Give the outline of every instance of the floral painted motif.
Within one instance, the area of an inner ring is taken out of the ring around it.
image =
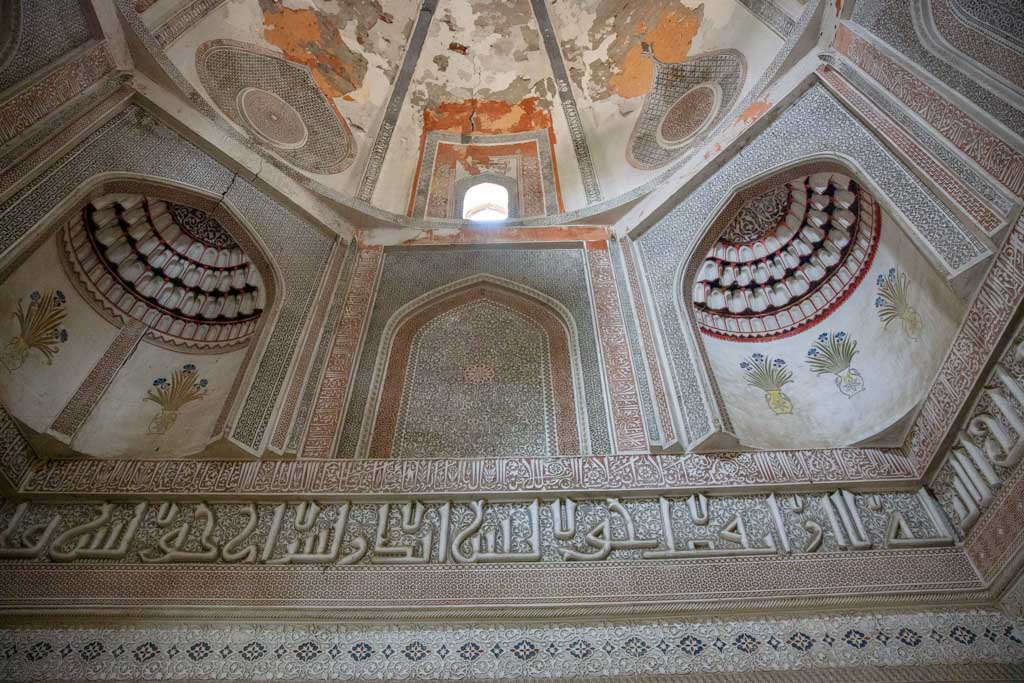
[[[786,362],[780,358],[772,358],[756,352],[739,364],[744,373],[744,379],[748,384],[765,392],[765,399],[768,405],[776,415],[792,414],[793,410],[792,400],[781,390],[785,385],[793,382],[792,373],[788,368]]]
[[[153,388],[148,391],[144,401],[151,401],[161,406],[161,411],[151,419],[148,430],[149,434],[160,435],[165,434],[173,425],[177,418],[179,410],[189,402],[201,399],[206,395],[208,379],[197,379],[197,371],[194,364],[186,364],[181,369],[173,371],[170,382],[163,376],[153,381]]]
[[[923,320],[917,311],[909,303],[909,277],[895,268],[890,268],[886,274],[879,274],[877,278],[878,294],[875,300],[875,308],[884,327],[888,328],[890,323],[899,319],[904,333],[910,340],[916,340],[923,326]]]
[[[14,314],[19,326],[19,332],[10,339],[0,354],[0,361],[10,371],[18,369],[25,361],[30,350],[35,349],[42,354],[47,365],[52,365],[53,358],[59,351],[60,345],[68,341],[68,331],[60,326],[66,317],[66,297],[61,290],[48,290],[41,294],[38,290],[32,292],[27,310],[23,308],[22,301],[18,301],[18,311]]]
[[[858,370],[852,367],[853,358],[857,352],[857,343],[843,331],[835,333],[821,333],[812,347],[808,351],[805,359],[813,372],[819,375],[826,374],[835,374],[835,383],[839,391],[849,398],[865,390],[865,384],[862,376]]]

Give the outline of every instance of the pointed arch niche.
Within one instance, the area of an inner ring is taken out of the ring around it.
[[[253,231],[223,199],[192,188],[147,178],[100,175],[65,201],[57,219],[40,225],[24,254],[11,261],[18,266],[0,275],[0,332],[5,351],[0,376],[0,400],[26,428],[40,454],[62,456],[77,454],[108,458],[165,458],[197,455],[221,440],[257,346],[278,311],[279,277]]]
[[[569,312],[553,300],[526,287],[489,276],[477,276],[433,291],[405,306],[393,316],[382,339],[370,395],[358,452],[371,458],[408,457],[553,456],[588,452],[582,399],[582,376],[575,324]]]
[[[900,446],[908,421],[927,390],[959,327],[965,305],[898,222],[879,188],[838,161],[809,161],[762,177],[734,194],[710,225],[703,240],[679,270],[678,309],[703,360],[707,380],[726,431],[734,435],[740,448],[768,449],[837,448],[856,445]]]

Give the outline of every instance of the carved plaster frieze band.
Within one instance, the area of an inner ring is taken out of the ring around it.
[[[60,438],[69,442],[86,421],[94,408],[112,383],[117,373],[131,355],[148,330],[147,324],[137,321],[131,321],[119,330],[118,334],[58,415],[49,429]]]
[[[854,89],[848,81],[835,70],[827,66],[821,66],[817,73],[836,95],[881,133],[927,177],[942,190],[942,197],[950,199],[974,220],[987,235],[992,236],[1005,225],[1004,214],[993,209],[968,185],[962,182],[911,137],[905,133],[868,100]]]
[[[383,249],[379,247],[369,247],[358,251],[353,279],[347,292],[342,316],[334,333],[334,343],[328,359],[301,453],[304,458],[334,458],[337,439],[347,404],[349,389],[356,359],[362,342],[363,330],[373,303],[375,288],[383,260]]]
[[[1024,156],[951,102],[936,90],[844,24],[838,29],[834,48],[866,73],[906,106],[920,116],[936,131],[1016,195],[1024,195]]]
[[[964,320],[951,348],[938,373],[907,438],[906,450],[917,462],[917,471],[923,474],[939,455],[939,450],[981,376],[982,372],[1000,340],[1015,316],[1024,297],[1024,217],[1010,231],[965,315]]]
[[[60,562],[103,560],[148,564],[198,563],[251,564],[402,565],[633,561],[779,556],[879,549],[894,550],[953,546],[954,534],[936,500],[923,488],[915,492],[855,494],[846,490],[781,496],[707,497],[700,493],[684,498],[575,500],[565,497],[510,504],[479,499],[466,502],[319,502],[223,504],[160,502],[53,505],[32,502],[8,503],[0,514],[0,558]]]
[[[47,74],[41,79],[0,104],[0,145],[7,143],[52,112],[81,94],[90,86],[115,68],[104,42],[100,41],[84,48],[76,57]]]
[[[648,446],[632,356],[626,335],[626,331],[607,243],[587,243],[587,259],[596,312],[596,319],[602,351],[616,450],[622,453],[645,451]]]
[[[886,613],[773,619],[746,618],[679,622],[598,623],[570,628],[558,624],[536,623],[495,626],[465,623],[436,626],[303,625],[291,626],[236,623],[198,626],[151,625],[126,631],[100,627],[78,628],[39,627],[0,631],[0,677],[16,672],[26,680],[140,680],[160,670],[182,680],[383,680],[406,679],[453,680],[522,680],[540,677],[558,680],[653,680],[687,673],[702,681],[722,683],[861,683],[874,679],[894,682],[936,680],[976,681],[1017,680],[1024,672],[1020,627],[997,611],[982,610],[971,612]]]
[[[287,461],[130,461],[54,460],[37,463],[22,485],[24,493],[73,495],[169,495],[236,496],[312,495],[325,496],[435,494],[439,495],[572,493],[576,492],[655,491],[694,488],[730,490],[829,483],[883,484],[910,485],[914,480],[911,460],[897,449],[855,449],[784,451],[733,454],[605,455],[571,457],[360,460],[351,459]]]

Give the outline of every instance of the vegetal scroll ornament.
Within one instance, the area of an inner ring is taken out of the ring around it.
[[[194,364],[187,364],[174,371],[169,382],[165,377],[160,377],[153,381],[153,388],[148,391],[144,401],[151,401],[161,406],[161,411],[151,419],[148,429],[148,434],[159,435],[165,434],[174,424],[181,408],[190,402],[202,399],[207,391],[208,379],[197,379],[198,373]]]
[[[49,290],[42,293],[34,290],[30,296],[30,302],[26,310],[19,299],[17,311],[14,315],[19,325],[19,332],[10,339],[0,354],[0,361],[10,372],[21,367],[32,349],[38,350],[43,356],[47,365],[52,365],[54,356],[59,352],[60,346],[68,340],[67,330],[61,327],[66,315],[66,297],[61,290]]]
[[[909,290],[910,280],[906,273],[901,272],[894,268],[890,268],[887,274],[879,274],[877,279],[878,293],[875,302],[875,308],[884,327],[888,328],[889,324],[896,320],[900,320],[904,334],[911,340],[916,340],[923,326],[923,321],[919,313],[909,304]]]
[[[812,371],[819,375],[826,374],[835,374],[835,383],[839,391],[847,397],[851,397],[865,390],[865,384],[861,373],[851,365],[857,352],[857,343],[843,331],[835,333],[822,333],[808,351],[805,359]]]
[[[781,390],[784,386],[793,382],[792,372],[782,358],[772,358],[756,352],[739,364],[744,373],[744,379],[748,384],[765,392],[765,399],[768,405],[776,415],[793,414],[793,404],[790,398]]]

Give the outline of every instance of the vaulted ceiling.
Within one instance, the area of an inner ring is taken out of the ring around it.
[[[208,3],[207,14],[183,31],[171,31],[183,2],[138,0],[145,20],[155,31],[172,63],[227,122],[293,171],[308,176],[337,196],[361,200],[397,216],[431,219],[452,218],[461,179],[484,174],[517,179],[520,217],[537,217],[622,203],[670,169],[696,154],[712,131],[736,118],[796,26],[803,2],[759,3],[733,0],[427,0],[419,4],[408,0],[232,0]]]

